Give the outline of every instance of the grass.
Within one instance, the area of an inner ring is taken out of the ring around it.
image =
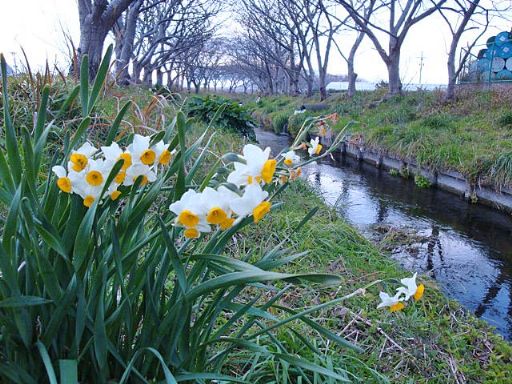
[[[284,205],[273,212],[265,222],[250,230],[237,243],[236,252],[263,251],[273,246],[286,237],[290,230],[302,220],[305,212],[314,207],[319,207],[319,211],[301,231],[291,236],[290,242],[294,250],[309,252],[307,256],[295,263],[292,272],[327,272],[339,274],[343,279],[342,285],[336,289],[320,291],[301,286],[288,294],[282,305],[293,307],[301,307],[323,302],[328,298],[342,297],[378,280],[382,281],[338,306],[317,314],[317,321],[329,326],[334,332],[355,342],[364,348],[363,354],[351,353],[347,356],[347,351],[330,350],[325,353],[340,358],[333,363],[345,364],[349,357],[357,361],[359,382],[370,383],[376,380],[370,368],[382,373],[393,383],[505,383],[512,368],[512,347],[499,336],[495,335],[489,327],[442,294],[432,280],[420,278],[428,286],[423,300],[407,307],[403,312],[395,313],[377,309],[379,290],[392,291],[398,280],[408,274],[361,236],[321,200],[305,183],[300,181],[289,188],[283,196]],[[314,340],[318,335],[308,335],[310,340]]]
[[[404,96],[384,100],[382,90],[370,92],[358,92],[354,99],[348,99],[344,94],[333,94],[326,101],[329,107],[323,114],[335,112],[340,116],[338,123],[331,126],[335,130],[340,130],[350,121],[357,122],[350,127],[349,134],[361,135],[366,146],[377,150],[386,151],[406,160],[413,159],[418,163],[433,170],[452,170],[460,172],[472,182],[497,187],[512,187],[512,171],[503,157],[507,157],[512,149],[512,115],[509,110],[512,99],[512,94],[506,89],[480,90],[482,89],[459,89],[457,100],[451,103],[444,103],[442,92],[432,91],[407,92]],[[270,109],[274,114],[280,111],[289,115],[289,127],[292,134],[294,124],[293,110],[301,105],[314,102],[305,98],[275,97],[264,97],[257,103],[252,98],[247,98],[247,104],[266,125],[272,124],[272,115],[265,112]]]
[[[509,378],[505,375],[512,370],[512,347],[492,332],[488,326],[461,308],[458,304],[445,298],[432,281],[426,279],[427,290],[424,299],[415,305],[408,306],[403,312],[393,314],[377,308],[379,290],[393,291],[398,280],[408,274],[352,228],[331,209],[303,182],[299,181],[286,190],[282,197],[283,205],[275,210],[260,224],[247,229],[234,240],[230,247],[230,255],[237,257],[251,252],[259,256],[286,238],[292,250],[309,253],[288,268],[288,272],[327,272],[340,275],[344,281],[338,288],[320,289],[309,286],[293,286],[279,302],[285,308],[305,308],[336,298],[355,293],[353,297],[339,305],[316,313],[316,320],[338,334],[352,341],[365,350],[361,353],[336,348],[324,342],[320,336],[297,324],[275,334],[279,342],[298,357],[304,357],[303,342],[307,341],[322,351],[326,359],[321,363],[339,367],[350,367],[354,382],[371,383],[381,381],[382,375],[393,383],[446,383],[473,382],[505,383]],[[344,101],[336,96],[329,101],[333,109],[343,113],[342,120],[360,118],[364,115],[381,123],[372,133],[383,142],[394,132],[399,133],[404,146],[408,143],[416,143],[432,129],[450,130],[457,126],[459,118],[453,118],[448,124],[444,119],[430,118],[417,108],[418,99],[397,101],[399,108],[381,117],[369,106],[376,94],[363,101],[365,95],[359,93],[357,101]],[[91,140],[100,140],[104,132],[102,118],[110,119],[125,102],[130,100],[136,103],[122,125],[122,134],[135,131],[147,133],[161,129],[170,123],[176,107],[161,97],[154,97],[147,89],[112,89],[106,91],[110,96],[100,103],[90,133]],[[214,138],[205,163],[213,163],[218,153],[239,150],[244,141],[235,135],[220,130]],[[263,115],[291,113],[306,100],[296,98],[263,98],[258,109]],[[223,369],[227,372],[243,374],[248,358],[258,358],[256,354],[234,359]],[[296,234],[291,230],[302,221],[306,212],[316,207],[320,208],[312,219]],[[502,156],[494,168],[496,173],[507,173],[510,166],[510,156]],[[285,383],[287,366],[272,366],[276,377],[283,377],[279,383]],[[428,123],[418,126],[427,128],[405,129],[408,125],[419,124],[420,120]],[[205,126],[197,125],[193,136],[198,136]],[[20,114],[34,109],[31,103]],[[360,288],[374,284],[363,292]],[[267,300],[274,294],[270,288]],[[285,315],[283,309],[275,315]],[[270,383],[262,378],[259,383]]]

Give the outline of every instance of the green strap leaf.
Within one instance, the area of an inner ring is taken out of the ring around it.
[[[15,308],[33,306],[42,305],[47,304],[53,302],[50,300],[48,300],[41,297],[33,296],[17,296],[15,297],[11,297],[0,301],[0,308]]]
[[[89,100],[87,106],[87,112],[83,115],[89,115],[92,111],[99,96],[99,94],[104,84],[108,71],[110,64],[112,54],[114,45],[110,44],[101,62],[91,91]]]
[[[54,369],[51,362],[48,352],[46,348],[42,342],[38,340],[36,343],[36,345],[39,351],[45,367],[50,384],[58,384]]]
[[[120,124],[125,115],[132,103],[131,101],[128,101],[119,112],[116,117],[111,127],[108,132],[106,140],[104,145],[107,146],[111,145],[117,134],[120,126]]]
[[[82,61],[80,67],[80,95],[82,111],[82,116],[87,116],[89,110],[88,106],[89,98],[89,64],[88,55],[86,54],[82,56]]]
[[[50,89],[50,85],[45,85],[42,91],[40,104],[37,116],[35,127],[35,140],[37,141],[42,133],[46,119],[48,101]]]
[[[59,362],[60,384],[78,384],[78,373],[77,360],[59,360]]]

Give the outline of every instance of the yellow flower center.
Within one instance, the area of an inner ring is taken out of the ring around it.
[[[163,165],[167,165],[170,163],[172,156],[171,152],[166,149],[161,153],[161,154],[159,158],[159,164]]]
[[[183,210],[179,215],[177,219],[178,222],[184,226],[189,228],[197,226],[200,220],[198,215],[189,210]]]
[[[300,166],[296,171],[297,177],[300,177],[302,174],[302,169]]]
[[[206,218],[208,223],[213,224],[220,224],[226,220],[227,219],[227,215],[225,211],[221,208],[219,207],[215,207],[211,209],[210,209],[208,213]]]
[[[419,284],[415,293],[413,296],[414,300],[416,301],[420,300],[423,296],[425,288],[425,287],[423,284]]]
[[[187,228],[184,232],[184,236],[187,238],[197,238],[200,236],[200,232],[195,228]]]
[[[84,199],[83,202],[84,206],[85,206],[89,208],[94,202],[95,198],[92,196],[91,195],[87,195]]]
[[[118,198],[121,194],[121,192],[117,190],[113,192],[112,192],[110,196],[112,201],[114,201],[118,199]]]
[[[152,165],[155,161],[156,155],[154,151],[150,149],[146,149],[148,150],[143,151],[140,157],[140,160],[143,164],[148,165]]]
[[[404,307],[405,309],[405,304],[402,302],[397,302],[389,307],[390,312],[396,312],[402,310]]]
[[[74,153],[70,156],[70,160],[73,165],[72,168],[74,171],[79,172],[83,170],[87,166],[88,162],[88,160],[86,156],[82,154],[78,153]]]
[[[293,162],[292,159],[288,158],[287,157],[284,161],[284,163],[288,166],[292,166]]]
[[[123,152],[118,158],[123,160],[122,170],[125,170],[131,166],[132,162],[132,158],[130,153],[128,152]]]
[[[317,155],[320,154],[321,151],[323,147],[321,144],[318,144],[315,150],[315,154]]]
[[[232,227],[233,224],[235,220],[234,218],[225,218],[227,219],[220,223],[220,226],[221,230],[226,230]]]
[[[116,176],[114,179],[114,181],[118,184],[119,184],[123,183],[126,177],[126,172],[124,171],[120,171]]]
[[[72,189],[72,187],[71,180],[67,177],[60,177],[62,178],[58,178],[57,183],[58,188],[62,191],[66,193],[70,193]]]
[[[270,210],[271,206],[271,203],[267,201],[264,201],[261,203],[253,209],[253,211],[254,223],[258,223]]]
[[[271,159],[266,161],[261,172],[261,176],[262,178],[267,184],[271,182],[276,169],[277,162],[275,159]]]
[[[87,183],[92,186],[98,186],[102,184],[103,180],[103,175],[98,171],[94,170],[87,173],[86,178]]]

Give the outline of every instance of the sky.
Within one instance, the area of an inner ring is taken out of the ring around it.
[[[25,49],[32,67],[41,68],[47,60],[52,66],[55,62],[60,68],[66,68],[68,64],[66,57],[66,47],[64,32],[72,37],[75,45],[79,44],[79,30],[78,11],[76,0],[0,0],[0,50],[5,56],[10,66],[14,68],[24,60],[20,50],[21,46]],[[434,15],[412,28],[406,39],[402,50],[401,73],[403,83],[419,83],[421,57],[423,57],[422,83],[443,84],[447,81],[446,67],[447,53],[451,38],[444,22],[439,15]],[[387,75],[386,68],[369,39],[366,37],[356,56],[356,71],[361,79],[372,81],[385,80]],[[346,74],[346,64],[334,48],[328,66],[330,74]],[[502,30],[510,30],[512,23],[497,19],[485,34],[481,43]],[[349,44],[353,37],[348,32],[337,37],[340,46]],[[461,39],[461,46],[465,46],[476,31],[470,31]],[[229,25],[224,25],[225,34],[229,34],[234,29]],[[509,4],[511,0],[502,0]]]

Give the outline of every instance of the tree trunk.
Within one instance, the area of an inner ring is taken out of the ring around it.
[[[326,77],[326,74],[324,70],[320,69],[319,74],[319,85],[320,97],[320,101],[324,101],[327,97],[327,93],[325,81]]]
[[[402,84],[400,78],[400,47],[399,49],[390,54],[388,62],[386,63],[388,72],[388,94],[391,96],[399,95],[402,94]]]
[[[78,5],[80,29],[80,44],[79,44],[81,60],[83,55],[88,55],[89,59],[89,78],[92,79],[96,76],[102,57],[103,45],[108,32],[112,29],[116,22],[122,14],[129,6],[133,0],[113,0],[110,2],[106,0],[96,0],[92,2],[89,0],[78,0]]]
[[[102,57],[104,41],[108,33],[108,29],[101,25],[97,24],[91,20],[91,22],[81,25],[80,30],[80,50],[81,56],[87,54],[89,59],[89,77],[91,80],[96,76]],[[88,19],[92,19],[90,16]]]
[[[351,61],[350,58],[347,62],[348,74],[348,89],[347,93],[348,97],[352,98],[355,96],[356,90],[356,82],[358,74],[356,73],[355,73],[353,57]]]
[[[147,67],[145,67],[144,70],[143,83],[149,87],[151,87],[152,83],[152,75],[153,71]]]
[[[162,86],[163,84],[163,73],[161,69],[159,67],[156,72],[156,85],[158,86]]]
[[[128,85],[130,81],[130,77],[128,67],[131,58],[133,54],[133,48],[136,31],[138,16],[139,18],[139,11],[142,4],[142,0],[138,0],[130,7],[127,15],[122,42],[122,48],[118,56],[116,52],[116,56],[117,60],[116,67],[118,82],[123,85]]]
[[[447,63],[448,73],[448,83],[446,93],[446,97],[445,97],[447,101],[451,101],[454,100],[455,96],[456,75],[455,62],[455,50],[450,50]]]

